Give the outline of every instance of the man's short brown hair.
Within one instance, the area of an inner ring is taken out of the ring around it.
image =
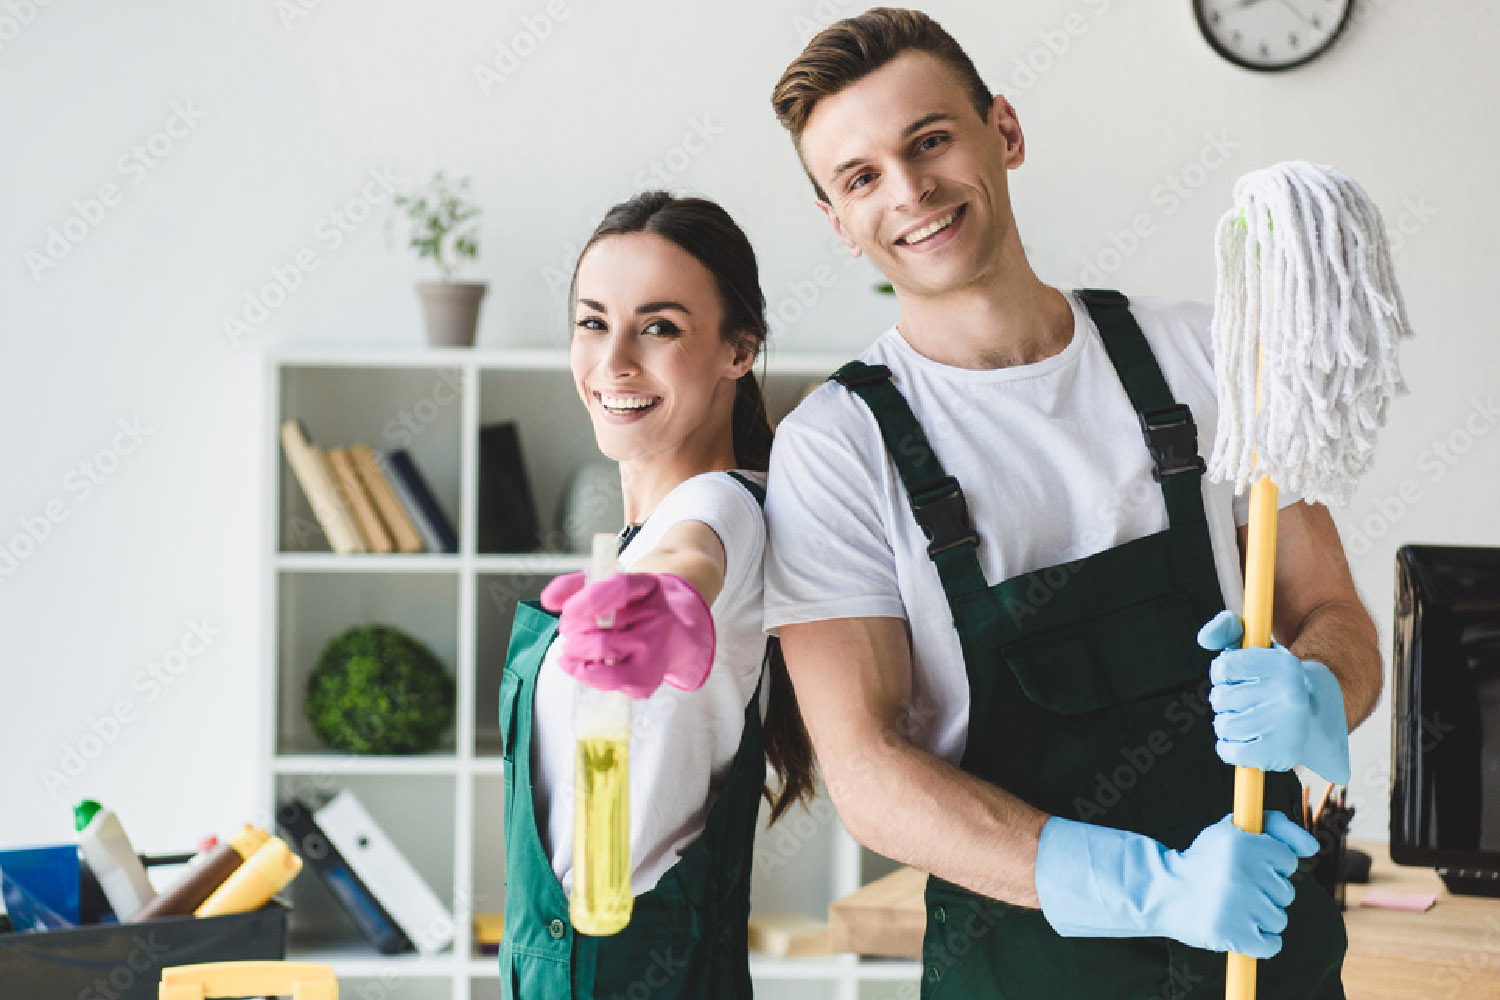
[[[980,119],[987,119],[993,96],[963,49],[941,25],[922,11],[880,7],[836,22],[817,34],[784,72],[773,90],[772,105],[779,120],[790,133],[801,157],[801,135],[818,101],[833,95],[881,67],[906,50],[928,52],[953,70],[967,90]],[[827,202],[825,192],[802,160],[819,198]]]

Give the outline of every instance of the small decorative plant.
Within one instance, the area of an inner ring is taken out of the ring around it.
[[[470,183],[466,177],[452,182],[439,170],[427,185],[414,193],[398,195],[394,201],[397,208],[404,210],[409,224],[408,243],[420,259],[433,259],[441,273],[443,280],[418,282],[429,344],[436,346],[472,346],[475,340],[480,305],[488,287],[484,282],[462,282],[452,280],[454,272],[463,260],[474,261],[479,255],[478,221],[482,211],[464,195]]]
[[[315,733],[334,750],[356,754],[418,754],[436,748],[454,720],[455,682],[429,647],[400,630],[385,625],[368,625],[348,629],[327,643],[308,679],[304,712]]]
[[[477,227],[481,209],[463,196],[470,184],[467,177],[451,183],[442,171],[438,171],[426,187],[413,194],[399,194],[394,200],[396,205],[405,210],[409,224],[408,244],[421,259],[433,258],[445,280],[450,280],[461,260],[476,260],[479,250]]]

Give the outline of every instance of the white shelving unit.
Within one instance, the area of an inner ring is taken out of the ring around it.
[[[504,908],[503,785],[496,718],[499,681],[515,601],[534,596],[555,575],[584,567],[586,555],[569,552],[490,554],[476,552],[479,428],[492,422],[515,421],[544,539],[570,474],[584,463],[601,461],[586,414],[574,391],[566,351],[529,349],[296,349],[269,352],[265,369],[264,630],[265,815],[274,815],[275,801],[294,794],[315,807],[343,788],[352,789],[455,915],[456,945],[439,956],[382,956],[362,939],[312,872],[304,872],[289,890],[294,907],[289,957],[330,963],[351,996],[378,995],[384,1000],[490,1000],[499,996],[498,962],[473,950],[470,915]],[[311,732],[300,711],[307,674],[326,641],[348,627],[375,622],[394,625],[420,638],[451,668],[456,684],[455,725],[443,745],[433,753],[400,757],[352,757],[328,752]],[[280,451],[279,426],[286,416],[302,419],[313,441],[329,447],[367,441],[377,448],[406,447],[459,532],[458,554],[340,556],[332,553]],[[766,831],[763,806],[752,887],[753,912],[796,911],[825,920],[828,903],[895,867],[850,839],[825,796]],[[799,960],[751,956],[758,995],[788,1000],[871,1000],[914,995],[920,964],[837,955]],[[809,385],[836,369],[845,358],[805,356],[773,358],[765,384],[773,420],[790,409]]]

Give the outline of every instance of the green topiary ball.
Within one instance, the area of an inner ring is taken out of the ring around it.
[[[304,712],[315,733],[333,749],[354,754],[401,754],[426,752],[436,747],[453,722],[455,683],[435,654],[421,642],[395,628],[378,624],[351,628],[331,640],[322,651],[308,681]]]

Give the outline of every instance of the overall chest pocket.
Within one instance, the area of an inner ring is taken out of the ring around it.
[[[1207,679],[1211,655],[1196,644],[1196,634],[1201,623],[1185,595],[1169,594],[1121,607],[1041,633],[1013,640],[1001,647],[1005,662],[1028,699],[1053,713],[1070,716],[1090,713],[1159,696]]]

